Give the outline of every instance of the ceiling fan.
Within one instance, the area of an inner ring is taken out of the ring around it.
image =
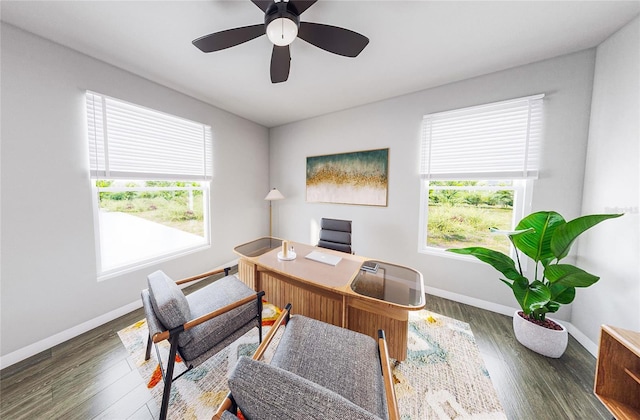
[[[357,57],[370,41],[367,37],[347,29],[318,23],[300,22],[300,15],[318,0],[291,0],[287,1],[261,0],[250,0],[265,13],[264,23],[230,29],[203,36],[193,41],[194,45],[205,53],[217,51],[232,47],[254,39],[265,34],[274,45],[271,58],[270,73],[272,83],[279,83],[288,80],[290,65],[290,50],[289,46],[296,38],[300,38],[309,43],[329,52],[348,57]]]

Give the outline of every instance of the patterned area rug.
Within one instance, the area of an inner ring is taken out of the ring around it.
[[[433,419],[441,420],[456,419],[493,420],[506,418],[479,352],[469,324],[424,310],[409,313],[408,358],[393,369],[396,392],[402,420]],[[227,393],[226,378],[240,356],[245,355],[249,356],[257,349],[258,333],[254,329],[208,361],[186,373],[172,385],[169,413],[170,419],[210,419]],[[162,380],[158,381],[156,352],[152,350],[152,359],[144,361],[147,332],[146,322],[142,320],[118,332],[121,339],[159,406],[162,398]],[[161,356],[166,363],[169,346],[165,341],[160,347]],[[183,364],[176,363],[176,372],[184,371]],[[270,355],[266,353],[265,358],[269,361]],[[265,335],[268,328],[263,328]]]

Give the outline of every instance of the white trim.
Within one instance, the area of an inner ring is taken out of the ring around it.
[[[100,209],[99,196],[99,190],[96,184],[95,180],[91,180],[92,208],[93,218],[94,236],[94,240],[96,263],[96,273],[103,273],[102,260],[101,242],[99,214]]]
[[[202,244],[176,250],[165,254],[159,255],[143,260],[139,260],[127,265],[120,266],[97,273],[97,281],[99,282],[120,276],[127,273],[135,271],[157,264],[172,260],[211,248],[211,244]]]
[[[98,187],[92,180],[92,194],[95,242],[97,277],[98,282],[106,280],[156,264],[208,249],[212,246],[210,227],[210,182],[204,182],[198,187]],[[101,192],[136,191],[201,191],[203,199],[203,223],[204,243],[191,244],[184,247],[161,251],[152,256],[140,257],[135,260],[122,264],[111,265],[105,269],[102,257],[103,251],[100,201],[99,196]]]
[[[82,334],[137,309],[142,306],[140,301],[136,301],[109,312],[105,314],[85,322],[22,348],[6,355],[0,357],[0,370],[9,366],[35,355]]]
[[[428,218],[429,216],[428,211],[424,211],[428,208],[428,196],[429,194],[428,183],[422,179],[420,181],[420,200],[419,223],[419,234],[418,253],[422,253],[425,251],[427,240],[427,236]]]
[[[425,291],[426,293],[472,306],[512,317],[517,308],[503,305],[491,302],[444,290],[426,286]],[[428,300],[427,305],[428,307]]]
[[[444,290],[426,286],[425,293],[473,306],[482,309],[512,317],[515,312],[520,309],[511,307],[451,292]],[[563,320],[559,320],[567,329],[569,334],[592,355],[597,358],[598,352],[598,345],[592,341],[576,327],[570,322]]]
[[[543,99],[545,96],[544,92],[543,94],[538,94],[517,98],[505,100],[501,101],[462,108],[449,110],[427,114],[424,116],[432,116],[439,117],[453,115],[463,114],[467,114],[487,109],[490,109],[498,107],[502,107],[514,104],[518,104],[524,102],[529,102],[536,100]]]
[[[0,356],[0,369],[3,369],[62,343],[100,326],[106,323],[114,320],[135,310],[143,306],[140,299],[137,300],[107,313],[87,321],[34,343],[2,356]],[[212,270],[228,267],[232,267],[238,264],[238,259],[237,258]],[[183,285],[180,288],[184,288],[195,284],[201,280]]]
[[[598,354],[598,345],[592,341],[583,333],[579,329],[569,322],[561,321],[561,322],[567,329],[570,335],[590,353],[597,358]]]

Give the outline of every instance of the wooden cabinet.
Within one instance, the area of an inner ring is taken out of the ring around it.
[[[640,333],[610,326],[603,325],[601,329],[600,343],[596,371],[594,393],[602,402],[617,420],[640,420]]]

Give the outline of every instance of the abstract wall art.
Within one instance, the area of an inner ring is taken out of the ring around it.
[[[306,202],[314,202],[349,204],[377,206],[387,206],[388,178],[388,159],[389,149],[382,149],[318,156],[307,157],[306,172]]]

